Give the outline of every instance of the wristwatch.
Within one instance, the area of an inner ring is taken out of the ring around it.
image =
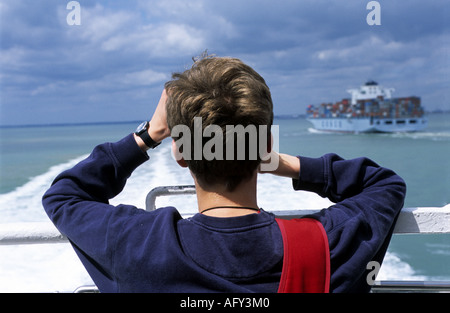
[[[141,138],[144,142],[146,146],[152,149],[156,148],[157,146],[161,144],[161,142],[158,143],[153,140],[148,133],[148,131],[150,124],[148,121],[144,121],[138,126],[135,132],[135,134]]]

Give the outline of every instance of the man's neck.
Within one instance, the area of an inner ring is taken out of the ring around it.
[[[201,213],[206,210],[205,215],[219,217],[233,217],[247,215],[256,213],[254,209],[258,209],[257,200],[257,174],[255,171],[255,175],[249,180],[243,182],[231,192],[227,191],[225,187],[220,185],[216,185],[207,189],[202,187],[195,181],[199,212]],[[231,206],[235,208],[226,208]]]

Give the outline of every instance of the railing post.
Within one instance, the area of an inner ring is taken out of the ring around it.
[[[195,186],[191,185],[182,185],[178,186],[169,186],[157,187],[153,189],[147,194],[146,201],[146,210],[148,211],[152,211],[156,209],[155,204],[156,206],[156,198],[160,196],[182,195],[185,194],[194,194],[196,193]]]

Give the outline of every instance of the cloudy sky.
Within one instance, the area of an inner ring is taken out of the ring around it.
[[[366,21],[368,0],[269,0],[78,0],[81,10],[80,25],[68,25],[67,16],[71,11],[66,8],[70,0],[0,0],[1,51],[0,58],[0,125],[94,122],[141,120],[150,118],[165,82],[169,79],[172,72],[181,71],[191,66],[191,58],[205,50],[220,56],[238,57],[256,69],[266,80],[272,92],[276,114],[292,114],[303,113],[307,104],[336,101],[348,96],[346,89],[356,87],[370,79],[376,80],[383,86],[396,88],[395,96],[420,95],[427,110],[450,109],[450,0],[380,0],[381,12],[381,25],[369,26]]]

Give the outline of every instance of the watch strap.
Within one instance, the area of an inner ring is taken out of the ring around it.
[[[153,149],[160,145],[162,143],[160,142],[155,142],[148,133],[148,131],[150,124],[148,121],[147,123],[143,129],[140,131],[135,133],[142,139],[146,146],[152,149]]]

